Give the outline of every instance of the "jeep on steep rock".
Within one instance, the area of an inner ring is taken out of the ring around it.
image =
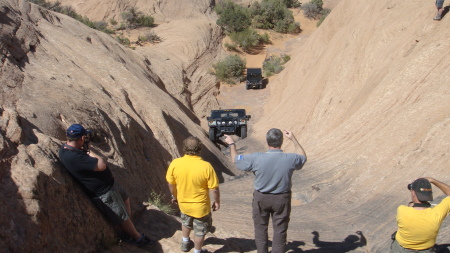
[[[247,137],[247,123],[251,116],[252,115],[246,115],[245,109],[226,109],[222,110],[211,110],[211,116],[207,117],[209,129],[209,139],[214,142],[220,137],[226,134],[231,134],[239,136],[243,139]]]

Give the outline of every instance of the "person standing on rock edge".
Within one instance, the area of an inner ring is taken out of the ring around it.
[[[170,191],[172,195],[172,202],[178,204],[181,212],[182,228],[182,235],[181,250],[185,252],[189,251],[192,245],[190,238],[191,231],[194,230],[194,253],[209,252],[202,249],[206,234],[211,230],[212,222],[211,205],[214,212],[220,209],[220,201],[219,180],[213,168],[210,163],[203,160],[200,156],[202,145],[201,141],[197,138],[191,136],[183,141],[184,156],[173,160],[169,166],[166,177]],[[209,194],[210,190],[214,199],[213,203],[211,203]]]
[[[81,186],[88,195],[95,206],[115,225],[119,225],[125,234],[122,239],[129,243],[138,246],[150,246],[156,243],[143,234],[139,233],[130,219],[131,211],[129,198],[125,190],[115,181],[113,176],[104,159],[89,150],[88,141],[89,143],[89,131],[79,124],[73,124],[66,130],[67,142],[60,147],[59,154],[60,159],[66,169],[70,174]]]
[[[436,5],[435,3],[437,10],[437,16],[433,18],[434,20],[439,21],[442,19],[443,10],[444,10],[443,8],[444,0],[436,0]]]
[[[272,253],[281,253],[285,252],[288,226],[290,220],[292,175],[295,170],[301,170],[307,159],[306,154],[304,150],[297,140],[292,132],[284,130],[284,136],[293,142],[297,153],[284,153],[281,149],[283,142],[283,133],[280,129],[272,128],[266,133],[266,139],[268,146],[268,150],[262,154],[262,152],[245,155],[237,155],[236,145],[231,136],[225,135],[224,142],[230,146],[231,158],[239,170],[248,171],[252,171],[255,175],[253,199],[252,205],[255,235],[255,241],[257,249],[257,253],[268,253],[268,225],[270,217],[272,216],[273,230]]]
[[[442,223],[450,211],[450,186],[433,178],[427,177],[420,178],[408,185],[408,189],[411,195],[411,201],[408,206],[402,205],[398,207],[396,219],[398,228],[390,248],[390,253],[397,253],[416,252],[427,253],[436,252],[434,247],[439,230]],[[432,207],[429,202],[433,200],[432,185],[433,184],[440,189],[447,196],[438,204]]]

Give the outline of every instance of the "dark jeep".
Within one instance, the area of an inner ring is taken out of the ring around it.
[[[262,89],[263,87],[263,82],[262,69],[260,68],[249,68],[247,69],[246,80],[246,88],[247,90],[251,88],[257,88]]]
[[[225,134],[233,134],[238,136],[242,138],[242,139],[247,137],[247,122],[251,117],[250,115],[246,115],[245,109],[226,109],[222,110],[211,110],[211,116],[207,117],[209,129],[209,139],[212,141],[216,141],[217,139]]]

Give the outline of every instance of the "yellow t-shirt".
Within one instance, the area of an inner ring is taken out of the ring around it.
[[[173,160],[169,167],[166,175],[166,179],[169,184],[176,185],[177,193],[177,198],[180,209],[184,214],[197,218],[202,218],[210,213],[211,207],[209,193],[209,189],[216,189],[219,185],[219,181],[215,172],[210,163],[203,160],[198,156],[185,155],[185,156]]]
[[[398,230],[396,236],[397,242],[404,248],[416,250],[422,250],[434,247],[441,224],[450,211],[450,197],[446,197],[441,202],[441,203],[433,207],[422,210],[417,210],[412,207],[402,205],[398,207],[396,220],[397,219]]]

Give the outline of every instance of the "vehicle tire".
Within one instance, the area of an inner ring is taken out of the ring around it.
[[[215,128],[210,128],[209,131],[209,139],[214,142],[216,139],[216,133]]]
[[[246,86],[246,90],[249,90],[249,86]]]
[[[241,126],[240,131],[240,137],[243,139],[247,137],[247,127],[245,126]]]

